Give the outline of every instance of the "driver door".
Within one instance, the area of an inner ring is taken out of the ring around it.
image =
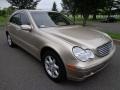
[[[21,25],[29,25],[30,26],[32,30],[30,31],[28,30],[21,30],[23,29],[19,30],[19,37],[21,42],[21,46],[27,51],[36,57],[37,57],[39,53],[38,54],[39,50],[38,47],[36,45],[37,42],[36,41],[35,33],[33,29],[32,28],[32,25],[29,18],[28,17],[27,13],[23,12],[22,12],[20,16],[21,18]]]

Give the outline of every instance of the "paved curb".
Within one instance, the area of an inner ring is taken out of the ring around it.
[[[115,44],[120,45],[120,40],[115,39],[113,40]]]

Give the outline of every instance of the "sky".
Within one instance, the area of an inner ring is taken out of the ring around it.
[[[38,3],[37,8],[37,9],[50,10],[51,10],[54,2],[56,2],[57,6],[57,8],[60,12],[62,9],[62,5],[61,7],[62,0],[42,0]],[[0,0],[0,8],[2,8],[2,9],[10,6],[10,4],[5,0]]]

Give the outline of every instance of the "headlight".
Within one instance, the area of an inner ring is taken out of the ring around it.
[[[78,57],[76,58],[84,62],[85,62],[89,60],[94,58],[95,57],[92,51],[87,49],[85,50],[81,48],[77,47],[75,47],[73,48],[73,52],[75,56],[76,57]]]

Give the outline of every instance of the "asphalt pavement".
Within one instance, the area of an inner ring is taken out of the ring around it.
[[[78,82],[70,81],[66,81],[62,83],[55,83],[48,78],[44,72],[41,63],[32,56],[26,52],[22,49],[18,47],[14,48],[10,48],[7,44],[5,34],[6,33],[2,30],[0,30],[0,90],[120,90],[120,46],[117,46],[117,49],[115,54],[110,64],[105,69],[93,76],[85,80],[86,81]]]
[[[119,33],[120,33],[120,23],[106,23],[94,22],[96,23],[92,23],[92,26],[96,27],[97,29],[102,31],[105,32]]]

